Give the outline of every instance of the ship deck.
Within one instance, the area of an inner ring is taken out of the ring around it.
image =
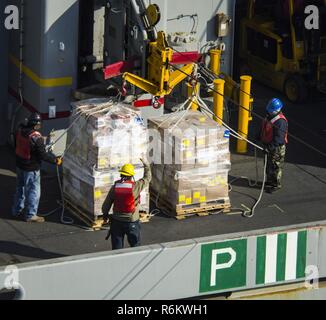
[[[253,219],[244,218],[240,215],[212,215],[205,217],[193,217],[180,221],[161,215],[154,216],[149,223],[142,225],[142,244],[147,245],[189,239],[193,239],[231,233],[236,233],[281,227],[326,220],[326,158],[308,148],[295,140],[290,139],[287,156],[287,161],[284,172],[284,188],[278,193],[271,195],[265,193]],[[15,161],[13,151],[8,147],[0,147],[0,266],[55,258],[110,250],[110,243],[104,240],[107,231],[88,232],[77,226],[60,225],[59,212],[48,218],[45,224],[28,224],[22,221],[14,220],[10,217],[10,209],[15,189]],[[317,148],[326,153],[326,123],[326,102],[319,99],[302,105],[287,104],[285,112],[289,118],[290,132]],[[245,180],[237,180],[234,185],[230,195],[233,208],[252,207],[260,192],[260,188],[250,188]],[[58,206],[57,201],[60,197],[56,178],[44,174],[42,180],[42,196],[40,206],[40,214],[54,210]],[[249,154],[245,156],[232,154],[232,170],[230,174],[230,182],[236,177],[246,176],[255,181],[256,169],[254,153],[251,147]],[[255,111],[264,117],[264,107],[271,96],[280,94],[255,84],[253,93],[255,97]],[[262,155],[259,153],[259,180],[261,183],[263,167]],[[256,119],[252,124],[252,136],[260,122]]]

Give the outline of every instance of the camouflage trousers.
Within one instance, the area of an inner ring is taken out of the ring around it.
[[[268,154],[267,169],[267,184],[268,184],[274,187],[278,187],[281,188],[282,186],[282,178],[286,152],[286,145],[278,147],[276,149],[272,151]]]

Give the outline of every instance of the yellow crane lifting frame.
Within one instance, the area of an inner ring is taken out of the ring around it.
[[[162,96],[169,95],[176,86],[186,78],[188,74],[193,74],[195,64],[188,64],[184,66],[179,70],[171,71],[170,65],[173,55],[173,49],[169,47],[165,33],[161,31],[158,34],[157,41],[149,43],[149,56],[147,60],[148,66],[148,74],[147,79],[138,76],[127,72],[123,76],[124,80],[141,89],[155,96]]]

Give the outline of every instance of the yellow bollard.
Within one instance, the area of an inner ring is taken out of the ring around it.
[[[224,93],[225,81],[221,79],[216,79],[214,82],[214,114],[216,115],[215,120],[218,124],[222,125],[224,109]]]
[[[192,111],[197,111],[199,107],[198,105],[198,101],[196,97],[196,95],[200,94],[200,83],[197,82],[196,86],[194,87],[189,83],[187,83],[187,85],[188,97],[193,99],[193,102],[191,108]]]
[[[212,50],[210,51],[211,63],[210,67],[212,72],[217,76],[221,75],[220,74],[220,66],[221,50],[219,50],[215,49],[217,50]]]
[[[251,85],[252,77],[248,76],[243,76],[239,79],[241,80],[240,93],[240,104],[239,117],[238,132],[241,136],[247,139],[249,130],[250,112],[251,93]],[[237,152],[241,154],[247,153],[248,149],[248,143],[243,140],[238,140],[237,145]]]

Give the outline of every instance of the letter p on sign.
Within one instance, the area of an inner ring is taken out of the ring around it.
[[[211,287],[216,286],[216,271],[218,270],[227,269],[232,267],[236,260],[236,252],[231,248],[227,248],[225,249],[221,249],[213,250],[212,253],[211,272],[211,279],[210,283]],[[218,256],[223,254],[229,254],[231,258],[228,263],[223,263],[219,264],[218,261]]]
[[[203,245],[201,249],[201,261],[200,284],[200,293],[206,293],[228,289],[239,288],[246,286],[247,262],[247,239],[239,240]]]

